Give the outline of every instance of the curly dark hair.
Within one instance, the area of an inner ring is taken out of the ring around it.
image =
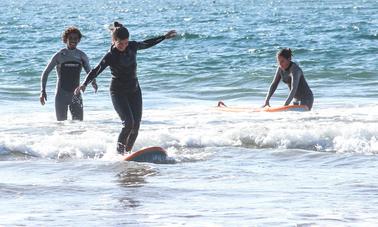
[[[280,56],[281,56],[287,59],[291,59],[292,55],[293,57],[292,50],[289,48],[283,48],[285,49],[281,49],[279,52],[278,50],[277,57]]]
[[[74,33],[78,34],[79,38],[80,41],[82,37],[82,35],[79,29],[73,26],[72,26],[70,27],[69,27],[64,31],[62,35],[62,39],[64,43],[67,43],[68,35]]]

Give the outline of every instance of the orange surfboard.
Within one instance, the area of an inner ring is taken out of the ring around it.
[[[227,112],[274,112],[293,111],[307,111],[309,110],[307,106],[305,105],[292,105],[276,107],[266,107],[262,108],[246,107],[230,107],[225,105],[224,102],[220,101],[219,100],[217,107],[215,107],[219,110]]]
[[[168,161],[168,157],[167,153],[163,148],[159,147],[155,146],[157,147],[148,147],[135,152],[128,155],[125,155],[124,160],[127,161],[143,162],[160,163],[165,163]]]

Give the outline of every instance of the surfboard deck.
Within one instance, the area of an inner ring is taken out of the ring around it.
[[[147,162],[154,163],[166,163],[171,162],[169,161],[167,153],[163,148],[155,146],[156,147],[148,147],[124,156],[124,161]]]
[[[305,105],[293,105],[274,107],[266,107],[262,108],[250,107],[233,107],[225,105],[224,102],[220,101],[219,101],[217,106],[217,110],[228,112],[275,112],[294,111],[300,111],[298,112],[308,111],[308,107]]]

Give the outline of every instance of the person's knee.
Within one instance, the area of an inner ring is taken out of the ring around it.
[[[140,122],[134,122],[133,127],[132,126],[133,131],[138,131],[140,127]]]
[[[132,121],[122,121],[123,129],[124,130],[128,131],[132,131],[134,127],[134,122]]]

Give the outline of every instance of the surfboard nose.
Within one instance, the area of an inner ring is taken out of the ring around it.
[[[146,162],[161,164],[170,164],[175,162],[174,159],[169,158],[166,151],[163,148],[159,147],[149,147],[138,151],[126,156],[124,159],[125,161]]]

